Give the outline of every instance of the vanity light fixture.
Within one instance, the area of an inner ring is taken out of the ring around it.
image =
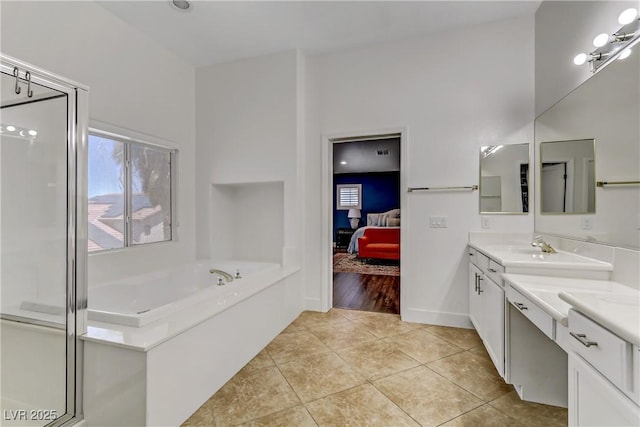
[[[626,48],[626,49],[622,51],[620,55],[618,57],[619,60],[621,60],[625,59],[631,55],[632,51],[630,48]]]
[[[340,163],[341,165],[345,165],[348,163],[345,161],[341,161]]]
[[[634,8],[628,8],[621,13],[618,18],[618,23],[621,25],[625,25],[629,24],[634,21],[637,17],[638,16],[638,12],[639,11]]]
[[[0,125],[0,134],[2,134],[10,136],[27,140],[33,142],[36,138],[38,134],[37,130],[18,127],[13,125]]]
[[[497,145],[495,146],[487,146],[481,147],[481,151],[483,155],[483,158],[486,158],[494,154],[498,151],[504,146],[502,145]]]
[[[634,8],[630,8],[623,11],[618,18],[618,23],[623,26],[617,31],[611,35],[604,33],[598,34],[593,40],[593,45],[597,48],[589,53],[580,53],[573,58],[574,65],[582,65],[586,62],[589,62],[591,72],[595,72],[601,67],[613,60],[613,57],[619,53],[619,59],[623,59],[629,56],[632,52],[627,49],[636,43],[640,38],[640,19],[638,19],[638,11]]]
[[[593,45],[596,47],[601,47],[605,45],[609,42],[609,35],[605,33],[602,33],[595,37],[593,41]]]

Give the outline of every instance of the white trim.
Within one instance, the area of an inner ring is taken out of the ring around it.
[[[474,329],[468,314],[463,314],[442,312],[413,308],[409,308],[404,310],[402,321],[453,327],[469,329]]]
[[[333,307],[332,276],[332,264],[333,218],[331,214],[333,210],[333,140],[344,138],[366,139],[371,136],[396,134],[400,136],[400,200],[401,224],[409,224],[407,192],[402,190],[407,188],[408,176],[408,128],[404,127],[362,131],[348,131],[322,134],[322,196],[321,219],[322,223],[321,254],[321,290],[319,311],[326,312]],[[404,271],[408,271],[409,258],[407,241],[409,237],[407,227],[401,227],[401,269],[400,274],[401,290],[406,282]],[[400,291],[400,301],[401,317],[404,317],[405,292]],[[305,299],[305,306],[311,306],[312,299]]]
[[[327,311],[322,309],[322,303],[320,298],[315,298],[305,297],[303,303],[303,310],[306,311]]]
[[[140,132],[129,129],[91,118],[89,119],[89,133],[98,133],[108,138],[113,138],[118,139],[124,142],[130,141],[146,145],[150,145],[169,150],[177,150],[181,147],[177,143],[153,135]]]

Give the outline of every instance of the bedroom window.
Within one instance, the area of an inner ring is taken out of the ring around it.
[[[340,184],[336,186],[336,205],[338,210],[358,209],[362,209],[362,184]]]
[[[88,137],[88,252],[93,252],[117,249],[155,242],[169,241],[173,239],[172,213],[175,195],[173,189],[176,150],[169,149],[93,130]]]

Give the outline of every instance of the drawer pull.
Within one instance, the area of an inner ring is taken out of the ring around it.
[[[477,289],[478,295],[484,292],[481,287],[481,283],[480,283],[483,279],[484,278],[479,275],[478,276],[478,285]]]
[[[586,347],[597,346],[598,346],[598,343],[593,341],[588,341],[586,338],[586,334],[577,334],[573,332],[570,332],[570,335],[573,337]]]
[[[475,273],[475,288],[474,292],[478,293],[478,280],[479,276],[478,273]]]
[[[488,268],[488,271],[492,273],[496,273],[497,271],[497,270],[490,268]]]
[[[514,304],[517,308],[521,310],[521,311],[528,310],[528,307],[523,304],[524,303],[514,302]]]

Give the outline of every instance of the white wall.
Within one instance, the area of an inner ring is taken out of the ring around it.
[[[587,64],[577,66],[573,64],[573,58],[580,53],[588,53],[595,49],[592,43],[593,37],[604,32],[610,34],[621,28],[617,21],[619,13],[630,7],[640,8],[640,0],[620,1],[605,0],[597,1],[546,1],[542,2],[536,13],[535,28],[536,37],[535,44],[536,59],[535,68],[536,116],[543,112],[586,80],[592,75]]]
[[[210,205],[211,184],[239,184],[273,182],[284,182],[284,205],[282,209],[284,220],[284,247],[293,248],[299,247],[299,205],[297,176],[298,172],[298,121],[300,97],[297,90],[298,84],[300,60],[295,50],[282,53],[200,68],[196,72],[197,147],[198,189],[197,205],[199,238],[197,252],[199,258],[206,258],[219,252],[216,246],[226,244],[223,230],[209,230],[210,219],[218,213]],[[256,197],[252,210],[257,219],[261,214],[262,198]],[[222,237],[217,241],[209,242],[207,237],[211,233]],[[245,200],[244,205],[252,204]]]
[[[91,255],[89,261],[89,281],[93,283],[151,270],[160,265],[166,266],[195,259],[194,233],[195,143],[195,82],[194,69],[129,25],[117,18],[94,2],[2,2],[1,15],[1,52],[90,86],[90,118],[96,120],[174,142],[180,151],[180,167],[178,205],[178,241],[167,244],[154,244],[106,254]]]
[[[479,173],[478,155],[480,146],[533,141],[534,95],[533,57],[534,23],[531,17],[500,22],[414,40],[380,45],[308,58],[307,73],[306,218],[306,260],[305,267],[307,307],[313,307],[321,297],[322,283],[319,261],[325,248],[321,247],[321,172],[322,134],[351,132],[355,135],[364,131],[405,127],[408,132],[406,172],[409,186],[477,185]],[[447,324],[468,325],[467,278],[467,259],[465,249],[469,231],[480,229],[478,192],[468,193],[411,193],[404,209],[403,227],[407,227],[409,238],[402,246],[402,315],[404,319]],[[490,221],[493,230],[531,231],[533,222],[532,215],[519,216],[491,216]],[[448,229],[428,229],[429,215],[448,216]]]

